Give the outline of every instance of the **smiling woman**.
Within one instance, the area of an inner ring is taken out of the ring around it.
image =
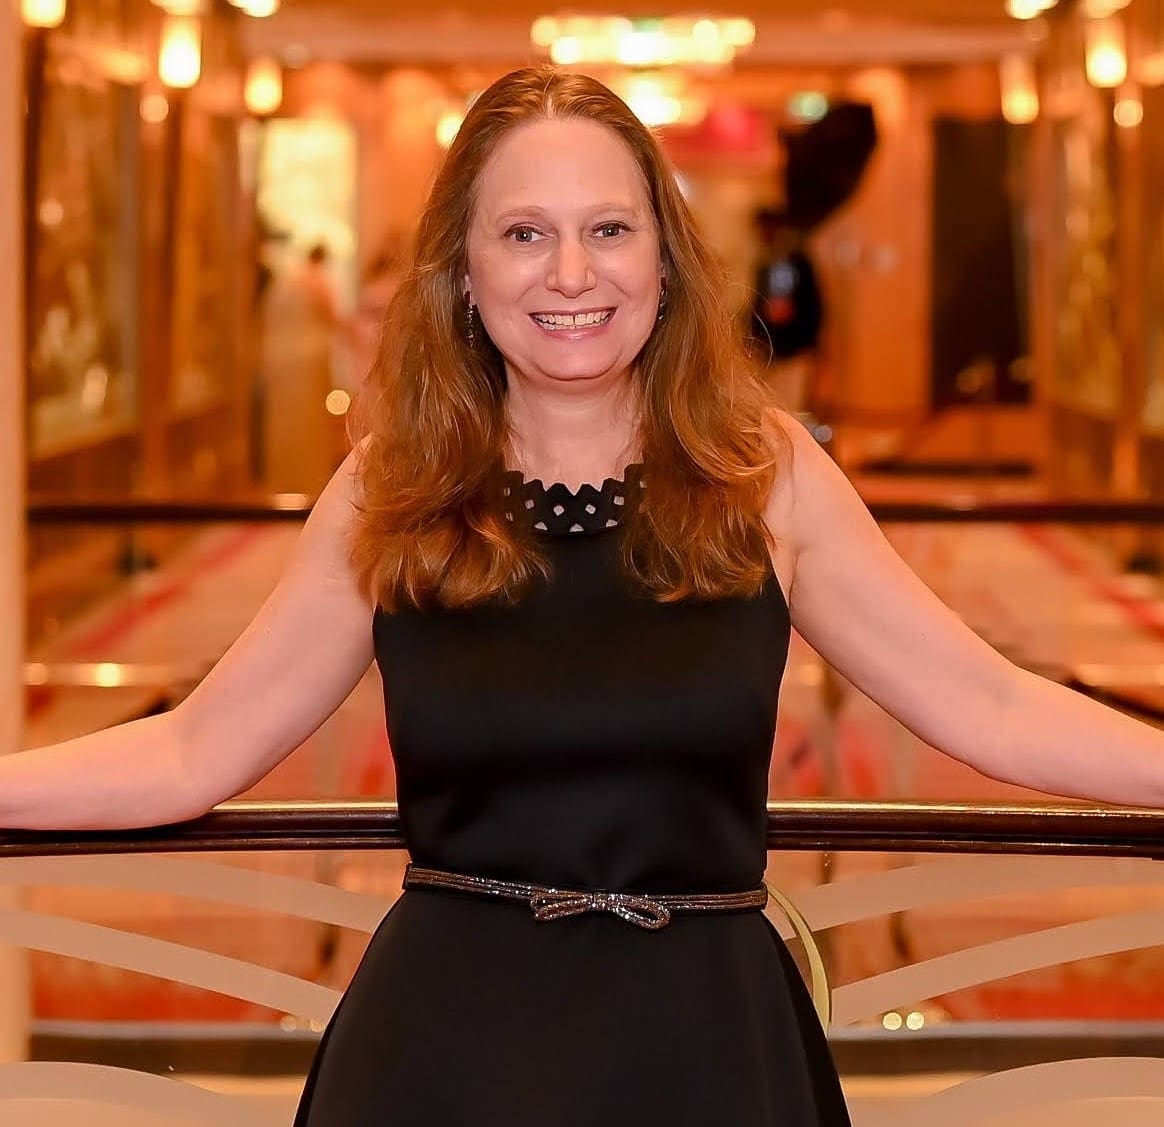
[[[226,655],[175,710],[58,745],[0,758],[0,827],[96,829],[156,825],[198,815],[262,778],[337,710],[374,658],[381,672],[403,829],[411,859],[403,895],[379,926],[325,1034],[303,1094],[297,1127],[542,1127],[704,1127],[848,1127],[849,1119],[823,1033],[788,951],[765,915],[766,801],[779,693],[792,627],[835,669],[929,744],[997,779],[1091,800],[1164,804],[1162,734],[1011,664],[944,607],[894,552],[841,472],[797,422],[771,410],[724,307],[725,287],[651,137],[613,93],[587,78],[534,68],[505,76],[477,100],[449,152],[420,227],[416,262],[389,311],[366,438],[321,495],[277,589]]]
[[[504,515],[499,490],[506,469],[573,487],[619,475],[629,463],[651,464],[651,498],[628,524],[621,555],[640,585],[660,599],[758,593],[770,570],[764,512],[784,444],[780,430],[763,424],[770,398],[740,337],[723,273],[700,235],[657,143],[623,102],[593,79],[534,67],[505,77],[477,98],[450,149],[419,224],[415,265],[389,312],[363,415],[368,433],[359,468],[364,500],[353,558],[367,592],[382,605],[469,606],[491,598],[515,599],[549,568],[543,547]]]
[[[603,125],[579,117],[535,121],[510,131],[501,141],[481,174],[469,240],[465,284],[469,303],[476,306],[485,329],[504,358],[510,392],[523,383],[547,381],[565,395],[572,380],[629,383],[632,368],[655,327],[664,286],[664,267],[647,187],[630,151],[617,135]]]
[[[391,1117],[403,1127],[506,1127],[721,1123],[751,1127],[845,1127],[849,1118],[813,1006],[780,938],[762,914],[767,774],[790,623],[764,524],[784,431],[766,421],[767,399],[723,300],[726,288],[652,137],[613,94],[589,78],[536,68],[506,76],[477,99],[451,148],[420,225],[416,263],[388,313],[367,435],[358,457],[354,564],[369,601],[410,854],[407,892],[379,930],[325,1037],[300,1108],[298,1127],[351,1127]]]

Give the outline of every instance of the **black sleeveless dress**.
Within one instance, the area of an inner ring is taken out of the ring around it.
[[[638,473],[575,492],[507,475],[510,515],[543,534],[554,577],[515,606],[375,615],[373,629],[397,774],[398,798],[411,858],[416,865],[558,887],[663,893],[739,891],[755,888],[763,878],[768,767],[790,631],[789,611],[774,575],[758,598],[661,604],[633,591],[621,575],[618,524],[638,496]],[[826,1042],[798,972],[779,936],[759,910],[674,915],[668,927],[650,932],[603,911],[538,923],[527,907],[447,890],[407,890],[382,922],[324,1036],[300,1104],[297,1127],[696,1127],[845,1127],[849,1122]]]

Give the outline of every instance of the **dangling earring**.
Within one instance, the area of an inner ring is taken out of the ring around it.
[[[466,342],[471,349],[476,347],[476,340],[475,321],[477,313],[476,307],[472,302],[470,293],[465,292],[465,301],[464,333]]]
[[[667,304],[667,290],[666,279],[662,277],[660,287],[660,294],[656,320],[659,323],[663,322],[666,316]]]

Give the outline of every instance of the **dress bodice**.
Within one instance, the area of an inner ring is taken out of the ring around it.
[[[774,573],[757,597],[662,603],[633,587],[621,564],[622,525],[647,483],[633,466],[623,478],[573,490],[507,474],[505,485],[509,519],[524,520],[542,540],[553,574],[514,605],[486,604],[463,610],[406,608],[374,617],[375,652],[383,680],[403,828],[412,859],[422,865],[481,875],[566,886],[666,892],[754,888],[763,875],[768,771],[790,631],[789,612]]]

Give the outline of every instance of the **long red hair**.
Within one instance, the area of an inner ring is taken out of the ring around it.
[[[627,572],[660,601],[754,594],[768,577],[770,537],[762,515],[775,478],[781,432],[766,420],[769,395],[743,340],[725,275],[701,236],[656,140],[614,93],[590,78],[539,65],[501,77],[473,103],[438,174],[419,223],[412,266],[388,310],[378,353],[361,406],[363,439],[358,467],[361,498],[352,544],[352,562],[365,593],[389,611],[403,605],[463,607],[494,599],[512,600],[549,568],[535,538],[505,516],[500,487],[507,441],[504,361],[477,320],[474,346],[466,339],[463,281],[477,178],[502,137],[518,125],[541,119],[580,118],[606,125],[627,144],[644,178],[656,221],[667,282],[665,315],[646,342],[636,366],[639,437],[646,489],[627,522],[622,551]]]

